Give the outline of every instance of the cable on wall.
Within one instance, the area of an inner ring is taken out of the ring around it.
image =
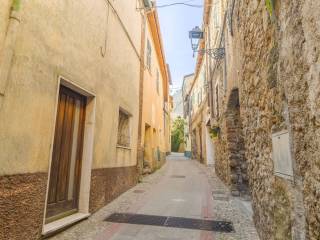
[[[128,31],[128,30],[120,17],[118,13],[110,1],[111,0],[104,0],[105,2],[111,9],[119,23],[131,45],[132,46],[135,53],[139,59],[140,62],[141,60],[140,54],[139,52],[133,41],[133,40],[130,35]]]
[[[110,5],[108,5],[107,8],[106,23],[105,37],[104,46],[101,46],[100,48],[100,52],[102,57],[106,57],[105,56],[107,50],[108,34],[109,19]]]

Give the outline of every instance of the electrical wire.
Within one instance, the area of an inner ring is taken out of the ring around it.
[[[205,7],[203,5],[191,4],[184,2],[175,2],[177,3],[166,4],[162,5],[154,6],[154,8],[162,8],[169,7],[173,6],[180,5],[191,7],[197,8],[201,8]]]
[[[175,6],[181,5],[179,6],[184,6],[196,8],[203,8],[204,6],[205,5],[194,4],[188,3],[193,1],[195,0],[188,0],[190,1],[178,2],[167,4],[159,5],[155,5],[150,8],[154,9],[159,8],[163,8]],[[138,8],[136,8],[140,10],[145,8]]]

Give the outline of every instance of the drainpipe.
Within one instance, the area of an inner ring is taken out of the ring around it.
[[[13,0],[11,9],[9,17],[9,21],[5,38],[4,45],[1,52],[0,53],[0,110],[2,105],[5,94],[6,88],[8,84],[8,79],[11,67],[17,35],[20,23],[21,22],[20,9],[21,0]]]

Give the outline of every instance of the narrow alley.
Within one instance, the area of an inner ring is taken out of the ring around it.
[[[251,217],[250,207],[247,202],[231,196],[229,191],[213,172],[211,167],[206,167],[195,161],[186,158],[178,154],[173,154],[168,157],[167,164],[160,170],[144,179],[142,183],[139,184],[90,217],[90,218],[56,236],[49,239],[52,240],[61,240],[65,239],[72,240],[140,240],[212,240],[210,239],[221,240],[237,239],[246,240],[255,240],[259,239],[255,230]],[[129,213],[156,216],[160,216],[181,217],[190,219],[204,219],[208,220],[231,221],[234,229],[231,233],[227,233],[216,231],[208,231],[194,230],[182,227],[180,228],[132,224],[114,223],[107,222],[105,219],[113,213]]]
[[[320,240],[320,0],[64,0],[56,1],[34,0],[0,0],[0,240],[274,240]]]

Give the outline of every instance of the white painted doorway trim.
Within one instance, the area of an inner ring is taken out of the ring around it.
[[[42,234],[47,235],[58,230],[74,223],[88,217],[90,215],[89,210],[89,204],[90,190],[91,178],[92,162],[93,158],[94,136],[95,122],[96,100],[95,95],[89,91],[81,87],[77,84],[59,75],[58,80],[56,99],[56,105],[55,103],[56,112],[54,118],[54,122],[53,126],[55,128],[60,85],[62,85],[71,89],[78,93],[87,97],[86,111],[84,131],[83,153],[82,157],[81,178],[79,196],[79,206],[78,212],[72,215],[58,220],[48,224],[45,224],[46,214],[46,210],[48,194],[50,175],[54,136],[54,130],[53,132],[50,156],[48,176],[47,185],[47,189],[44,213],[43,219],[43,223]]]

